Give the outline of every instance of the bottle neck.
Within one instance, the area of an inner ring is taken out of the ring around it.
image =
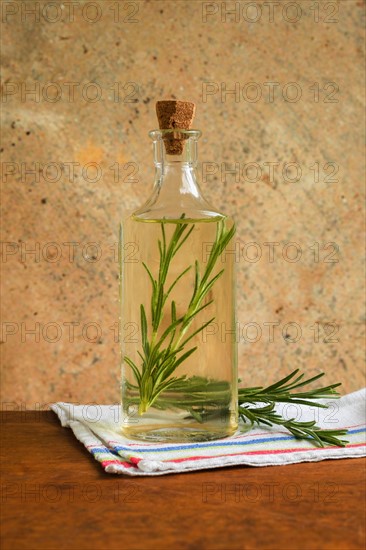
[[[173,161],[167,161],[156,167],[155,185],[158,189],[160,194],[170,193],[168,194],[171,195],[175,194],[177,197],[190,196],[197,198],[201,197],[201,193],[197,181],[195,167],[191,164],[187,162]]]
[[[184,140],[168,139],[161,139],[154,142],[154,162],[156,170],[155,185],[159,187],[161,193],[166,189],[170,194],[175,193],[179,195],[188,195],[190,194],[198,199],[201,195],[196,176],[197,158],[197,142],[195,138],[182,139]]]

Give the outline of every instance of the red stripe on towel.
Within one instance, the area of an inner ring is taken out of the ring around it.
[[[331,446],[323,448],[297,448],[293,449],[277,450],[250,451],[244,452],[227,454],[212,456],[200,456],[180,458],[178,459],[166,460],[163,462],[179,462],[199,460],[204,460],[225,457],[229,456],[252,455],[265,455],[287,453],[292,453],[296,452],[324,450],[334,449],[334,446]],[[364,446],[365,443],[348,445],[347,444],[347,448]]]

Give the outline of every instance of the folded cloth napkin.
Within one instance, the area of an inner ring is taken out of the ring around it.
[[[125,474],[132,476],[158,475],[237,465],[260,466],[282,465],[294,463],[320,461],[326,459],[352,458],[366,455],[366,388],[335,400],[320,400],[329,407],[322,409],[301,405],[283,404],[276,409],[288,419],[296,417],[298,421],[316,420],[317,424],[324,429],[348,429],[348,434],[344,438],[350,441],[345,448],[330,446],[323,448],[316,447],[309,441],[295,438],[286,429],[279,427],[258,427],[248,430],[245,424],[231,437],[214,441],[198,443],[152,443],[128,439],[121,434],[121,411],[119,405],[77,405],[70,403],[57,403],[51,406],[63,425],[71,428],[76,436],[108,473]]]

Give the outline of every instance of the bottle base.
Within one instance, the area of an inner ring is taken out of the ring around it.
[[[198,428],[167,427],[169,426],[159,428],[146,426],[143,428],[138,429],[135,427],[125,427],[122,429],[122,433],[125,437],[142,441],[153,442],[187,443],[190,442],[202,442],[216,440],[226,438],[231,436],[236,432],[237,426],[231,426],[225,430],[217,430]]]

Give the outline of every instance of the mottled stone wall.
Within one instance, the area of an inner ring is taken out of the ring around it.
[[[229,16],[220,2],[179,1],[93,2],[18,2],[2,2],[3,30],[2,110],[3,274],[2,400],[33,404],[62,400],[110,402],[119,400],[119,350],[115,339],[118,314],[118,267],[116,256],[119,220],[124,212],[141,204],[150,193],[153,177],[151,144],[146,132],[156,127],[155,100],[177,97],[197,102],[196,126],[202,130],[199,171],[203,189],[211,201],[238,221],[238,282],[239,360],[241,379],[248,385],[268,383],[298,367],[310,375],[326,370],[328,382],[342,380],[344,393],[363,386],[363,198],[364,2],[353,0],[314,3],[306,0],[271,2],[236,2],[238,13]],[[228,10],[236,6],[234,2],[225,3]]]

